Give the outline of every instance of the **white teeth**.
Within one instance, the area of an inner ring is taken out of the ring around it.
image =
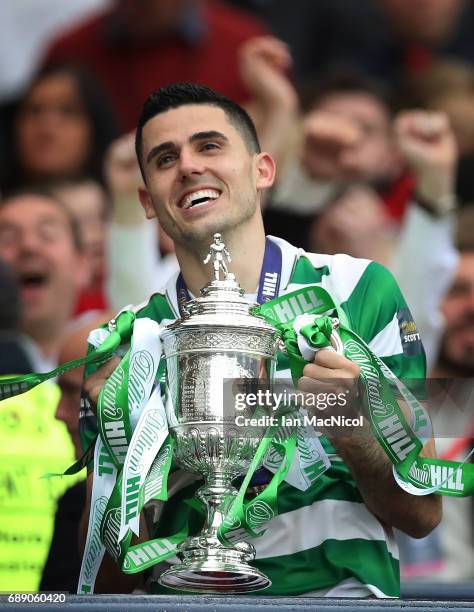
[[[196,200],[205,198],[213,200],[219,198],[220,192],[216,190],[212,189],[203,189],[192,193],[187,196],[184,200],[182,205],[183,209],[187,209],[191,207]]]

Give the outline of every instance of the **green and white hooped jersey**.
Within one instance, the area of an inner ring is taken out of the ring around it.
[[[251,540],[257,551],[255,563],[271,580],[273,585],[265,590],[265,595],[304,595],[346,597],[399,597],[399,573],[398,550],[391,529],[384,527],[365,505],[348,469],[326,439],[321,438],[331,460],[331,467],[304,492],[283,481],[279,490],[279,514],[269,522],[265,534]],[[323,287],[343,309],[351,327],[390,368],[399,378],[420,380],[425,378],[425,358],[422,344],[408,308],[392,275],[381,264],[344,255],[327,256],[306,253],[280,239],[270,237],[282,250],[282,269],[279,296],[305,286],[316,285]],[[154,294],[148,302],[136,309],[136,317],[148,317],[160,322],[177,318],[179,312],[176,291],[176,277],[172,277],[162,293]],[[173,533],[180,527],[189,508],[183,501],[191,497],[198,486],[194,484],[179,491],[166,503],[154,535]],[[82,433],[85,446],[96,435],[96,429],[90,414],[82,410]],[[277,378],[291,378],[286,357],[281,354],[277,366]],[[177,593],[153,583],[154,592]],[[276,278],[267,278],[264,282],[275,283]]]

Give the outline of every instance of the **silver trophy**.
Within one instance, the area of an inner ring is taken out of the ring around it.
[[[185,313],[181,319],[167,326],[162,336],[167,367],[172,408],[169,412],[170,430],[175,442],[175,460],[180,467],[203,477],[206,483],[196,493],[207,509],[207,518],[201,534],[188,538],[179,546],[177,555],[181,563],[172,566],[159,577],[159,582],[165,586],[186,591],[216,593],[241,593],[265,589],[271,582],[263,573],[248,563],[255,558],[255,548],[248,542],[239,542],[230,547],[225,546],[217,539],[217,531],[237,493],[231,482],[238,476],[246,473],[266,428],[253,428],[251,432],[236,425],[236,416],[251,417],[250,408],[239,409],[233,400],[236,381],[258,382],[258,386],[270,389],[280,340],[277,330],[251,313],[252,303],[244,298],[244,292],[226,266],[230,256],[218,233],[204,262],[213,261],[214,279],[202,289],[200,296],[181,305]]]

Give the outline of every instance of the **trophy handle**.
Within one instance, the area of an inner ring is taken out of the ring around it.
[[[338,329],[340,325],[340,321],[337,317],[333,317],[332,320],[333,330],[330,338],[332,347],[333,347],[336,353],[344,355],[344,345],[340,336]]]

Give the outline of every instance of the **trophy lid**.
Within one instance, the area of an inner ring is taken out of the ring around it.
[[[214,241],[210,246],[209,252],[203,261],[206,265],[211,259],[214,270],[214,279],[203,287],[200,291],[200,296],[190,300],[180,302],[180,306],[183,313],[182,318],[165,327],[168,331],[197,326],[218,326],[247,327],[255,330],[258,329],[276,331],[264,319],[252,314],[252,309],[258,304],[247,299],[244,294],[244,290],[236,280],[234,274],[228,271],[226,263],[231,261],[230,255],[221,239],[221,235],[216,233],[213,237]],[[223,279],[220,278],[223,273]]]

